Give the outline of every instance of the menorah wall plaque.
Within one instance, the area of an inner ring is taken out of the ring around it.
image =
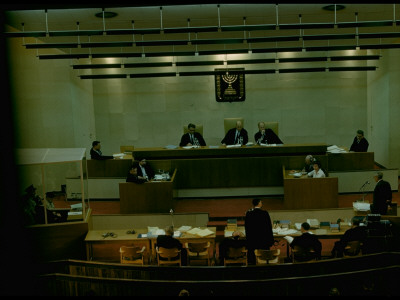
[[[244,68],[237,68],[235,69],[215,69],[216,72],[215,77],[215,82],[216,100],[219,102],[236,102],[245,100],[245,83]]]

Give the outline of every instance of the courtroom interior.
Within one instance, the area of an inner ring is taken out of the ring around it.
[[[69,296],[174,296],[187,293],[192,296],[323,296],[339,293],[344,296],[399,296],[395,280],[400,273],[400,219],[398,215],[400,150],[400,84],[400,5],[392,3],[315,3],[275,1],[188,3],[154,1],[120,4],[21,4],[17,2],[0,8],[4,26],[2,40],[4,83],[3,131],[1,196],[2,228],[11,241],[2,247],[3,257],[19,257],[6,261],[8,279],[2,283],[4,295]],[[252,251],[255,261],[249,261],[249,245],[224,249],[221,245],[247,240],[246,214],[253,209],[253,199],[260,199],[271,220],[273,245]],[[300,225],[306,221],[311,226],[310,231],[321,243],[322,251],[303,262],[291,241],[306,234]],[[343,256],[335,257],[331,249],[354,228],[354,221],[367,232],[363,240],[343,245]],[[182,246],[172,251],[158,245],[158,237],[168,235],[170,225],[174,228],[171,240]],[[375,213],[382,181],[386,183],[385,213]],[[319,175],[313,175],[313,168],[321,169]]]

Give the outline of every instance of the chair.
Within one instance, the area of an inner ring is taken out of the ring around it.
[[[315,252],[314,249],[310,248],[306,248],[296,245],[291,251],[291,255],[292,261],[293,263],[298,262],[303,262],[317,260],[317,257]]]
[[[363,243],[360,241],[349,241],[351,242],[347,242],[347,244],[344,249],[343,256],[346,257],[361,256],[362,254],[362,249]]]
[[[269,128],[278,136],[279,136],[278,132],[278,128],[279,124],[278,122],[263,122],[265,123],[265,127],[266,129]]]
[[[208,267],[209,265],[210,267],[210,256],[209,254],[210,242],[187,242],[186,241],[185,246],[187,250],[188,263],[190,266],[192,262],[204,261]]]
[[[237,121],[241,121],[244,129],[244,118],[240,117],[238,118],[224,118],[224,126],[225,136],[229,130],[236,127],[236,123]]]
[[[181,266],[181,252],[182,251],[177,248],[172,248],[156,247],[157,256],[158,266],[165,265],[177,265]]]
[[[256,249],[255,251],[256,261],[256,265],[262,265],[279,263],[279,261],[280,249],[274,249],[270,250],[264,249]]]
[[[199,125],[195,124],[196,126],[195,131],[199,133],[203,136],[203,125]],[[183,128],[183,133],[185,134],[189,132],[188,127],[188,125],[184,125]]]
[[[120,263],[123,264],[131,264],[144,265],[144,252],[146,249],[145,245],[141,248],[136,246],[121,246],[119,251],[120,253]]]
[[[235,265],[240,264],[246,266],[248,265],[247,254],[248,250],[244,247],[236,248],[232,247],[228,247],[226,255],[224,259],[224,266],[231,265]]]
[[[120,152],[122,153],[129,152],[133,152],[134,150],[134,146],[120,146]]]

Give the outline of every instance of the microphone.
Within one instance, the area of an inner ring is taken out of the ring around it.
[[[362,187],[366,186],[364,185],[370,184],[369,180],[368,182],[367,180],[363,185]]]
[[[169,212],[170,212],[171,216],[172,227],[174,227],[173,216],[173,212],[174,212],[172,208],[171,208]]]

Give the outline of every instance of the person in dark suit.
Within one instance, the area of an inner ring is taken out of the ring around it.
[[[172,226],[167,226],[165,229],[165,235],[158,235],[156,241],[156,247],[161,247],[169,249],[176,248],[181,251],[181,264],[183,265],[187,265],[187,252],[185,248],[183,248],[183,246],[181,242],[177,239],[173,237],[174,233],[174,227]]]
[[[377,172],[374,177],[374,179],[376,183],[373,194],[373,202],[370,206],[371,212],[373,214],[377,214],[386,215],[387,213],[388,207],[391,203],[392,199],[392,192],[391,187],[389,182],[383,180],[383,173],[381,172]]]
[[[267,211],[262,209],[262,200],[257,198],[252,200],[253,207],[246,212],[245,219],[245,231],[247,243],[248,251],[248,264],[256,264],[256,259],[254,251],[256,249],[269,249],[274,244],[274,240],[272,228],[272,224],[270,216]]]
[[[364,136],[364,132],[361,130],[357,130],[357,134],[354,138],[353,142],[350,148],[350,151],[357,152],[367,152],[369,144],[365,137]]]
[[[146,181],[150,181],[154,178],[155,174],[154,170],[148,165],[146,159],[142,158],[138,163],[137,174],[139,178],[141,177],[145,179]]]
[[[289,244],[292,249],[296,246],[299,246],[305,249],[309,249],[310,248],[314,250],[316,254],[314,254],[317,259],[321,258],[322,245],[317,236],[309,232],[310,228],[310,224],[306,222],[305,222],[301,224],[301,230],[302,234],[299,236],[294,237],[293,241]],[[298,261],[302,260],[300,258],[296,258],[297,262]]]
[[[101,146],[100,141],[93,141],[92,143],[92,147],[90,151],[90,153],[91,159],[100,160],[112,159],[115,157],[111,156],[107,156],[103,155],[100,149],[101,149]]]
[[[188,127],[189,132],[182,135],[181,140],[179,145],[182,147],[185,146],[190,146],[194,145],[201,146],[206,146],[206,143],[204,139],[200,133],[195,131],[196,126],[195,125],[195,124],[190,123],[189,122]]]
[[[265,124],[264,122],[260,122],[259,121],[258,126],[259,131],[254,135],[255,142],[258,144],[284,144],[271,128],[265,128]]]
[[[244,145],[248,143],[248,135],[247,131],[243,128],[243,125],[241,121],[237,121],[236,123],[236,127],[228,130],[227,134],[225,136],[222,140],[221,143],[224,145],[234,145],[239,144]]]
[[[126,182],[141,183],[143,183],[147,181],[145,177],[141,176],[138,176],[138,163],[134,163],[128,173],[127,177]]]
[[[243,247],[243,246],[247,248],[247,243],[246,238],[245,238],[243,233],[239,231],[234,231],[230,237],[225,237],[221,242],[218,247],[219,251],[218,250],[219,256],[218,255],[219,261],[219,265],[224,265],[224,260],[226,256],[229,247],[235,248],[239,248]]]
[[[353,241],[359,241],[362,243],[364,243],[367,237],[367,235],[366,226],[360,226],[360,219],[356,218],[352,218],[352,227],[346,231],[339,241],[336,241],[332,250],[332,258],[337,257],[343,257],[344,250],[348,242]]]

